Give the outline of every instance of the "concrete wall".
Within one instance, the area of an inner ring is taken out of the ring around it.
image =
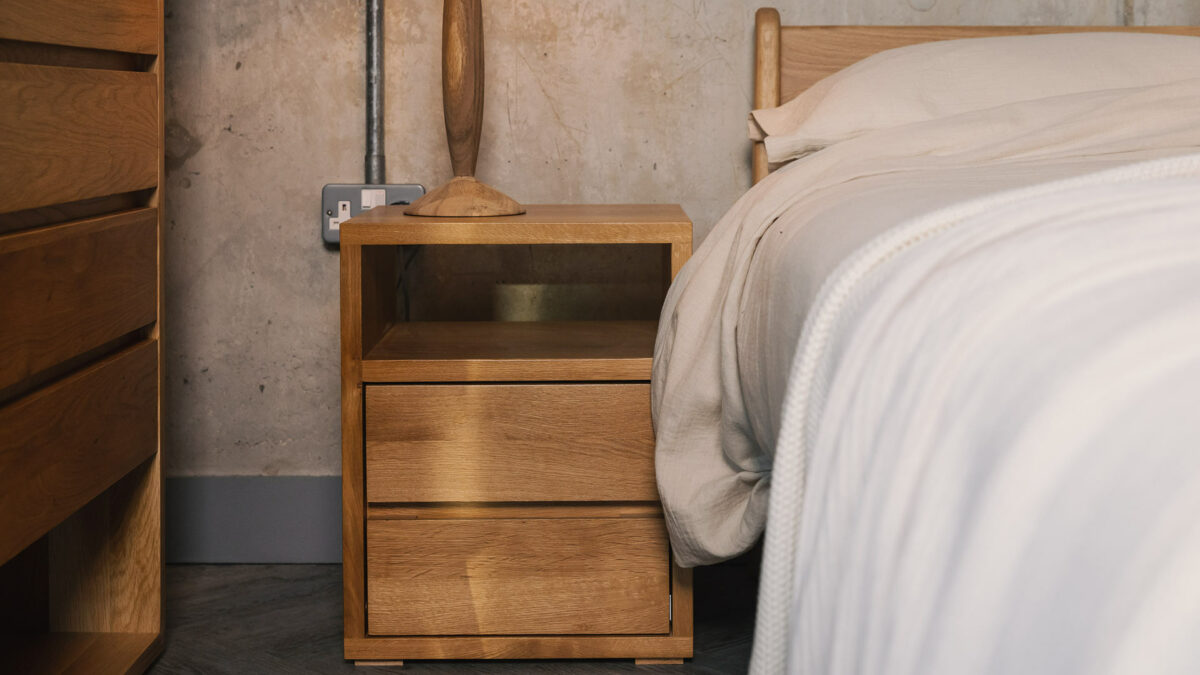
[[[320,245],[317,223],[320,189],[324,183],[361,180],[363,145],[363,4],[357,0],[167,0],[168,430],[167,471],[172,475],[329,475],[339,473],[337,253]],[[485,0],[487,99],[479,175],[524,202],[681,202],[695,221],[699,239],[749,184],[745,118],[751,95],[753,3],[733,0]],[[440,111],[440,1],[390,0],[386,14],[388,180],[437,185],[450,175]],[[1063,24],[1187,23],[1200,21],[1200,1],[1183,0],[778,0],[784,23]]]

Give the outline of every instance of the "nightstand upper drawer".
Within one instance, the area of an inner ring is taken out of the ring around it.
[[[396,385],[367,386],[365,425],[367,500],[373,502],[657,501],[658,497],[654,477],[654,443],[650,415],[648,383],[628,384]]]

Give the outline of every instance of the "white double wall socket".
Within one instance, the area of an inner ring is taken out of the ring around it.
[[[425,188],[418,184],[393,184],[381,185],[359,184],[327,184],[322,189],[321,222],[322,240],[332,245],[340,242],[340,226],[347,220],[377,206],[390,205],[407,205],[425,194]]]

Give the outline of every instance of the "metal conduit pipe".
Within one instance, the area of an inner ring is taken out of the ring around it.
[[[383,51],[384,47],[383,30],[384,0],[367,0],[366,23],[366,135],[365,184],[386,184],[386,168],[384,147],[383,102],[384,62]]]

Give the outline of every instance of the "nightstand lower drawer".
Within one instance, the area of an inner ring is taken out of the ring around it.
[[[669,553],[666,529],[661,518],[495,519],[467,520],[370,520],[367,524],[367,626],[370,635],[666,634],[669,630]]]
[[[552,384],[368,385],[365,393],[366,490],[368,502],[405,502],[658,501],[654,475],[654,442],[650,416],[649,384]]]

